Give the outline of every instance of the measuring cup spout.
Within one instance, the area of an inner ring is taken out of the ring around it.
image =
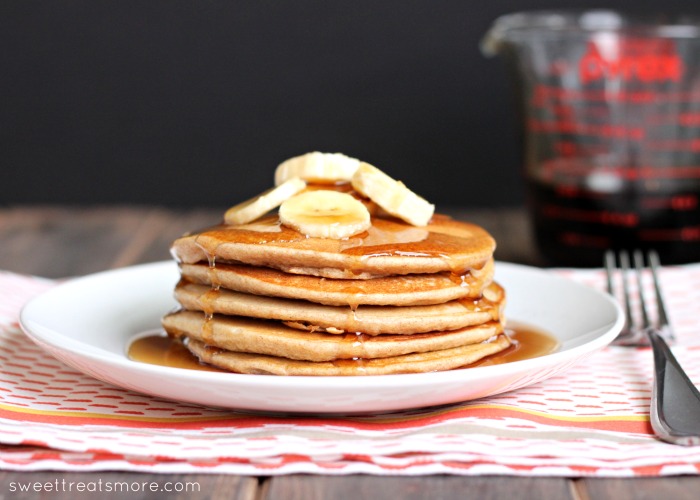
[[[502,43],[505,37],[506,30],[501,21],[504,18],[498,18],[483,37],[480,42],[479,46],[482,54],[487,57],[493,57],[499,54]]]
[[[507,43],[517,46],[533,45],[555,32],[569,33],[575,36],[575,32],[585,32],[595,30],[616,30],[625,24],[622,14],[611,10],[599,9],[584,11],[580,10],[560,11],[538,11],[518,12],[501,16],[497,18],[480,42],[480,48],[483,55],[487,57],[491,57],[501,54]]]
[[[554,14],[534,11],[508,14],[498,17],[484,36],[480,42],[480,49],[483,55],[487,57],[492,57],[501,54],[506,44],[523,40],[513,34],[519,31],[530,29],[539,29],[544,17],[554,16]]]

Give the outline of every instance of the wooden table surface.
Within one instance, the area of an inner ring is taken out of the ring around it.
[[[486,476],[467,477],[438,475],[409,477],[356,475],[336,476],[295,475],[264,477],[194,474],[149,474],[126,472],[22,472],[0,471],[0,498],[72,498],[76,493],[11,493],[10,484],[22,481],[123,481],[153,481],[161,485],[167,482],[198,482],[199,492],[176,495],[170,492],[121,494],[125,498],[230,498],[251,500],[274,499],[417,499],[497,499],[501,498],[542,499],[696,499],[700,490],[700,476],[680,476],[663,478],[607,479],[583,479]],[[80,208],[56,207],[12,207],[0,209],[0,269],[55,278],[80,275],[139,263],[169,259],[169,242],[184,232],[217,222],[223,212],[217,209],[179,210],[145,207],[102,207]],[[541,264],[532,241],[525,212],[518,209],[483,210],[460,210],[443,210],[460,219],[473,221],[487,228],[498,241],[497,259],[535,265]]]

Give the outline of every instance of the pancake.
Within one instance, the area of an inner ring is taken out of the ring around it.
[[[503,332],[503,327],[498,321],[448,332],[439,332],[411,335],[387,335],[371,336],[360,334],[338,335],[304,332],[290,328],[278,322],[231,316],[215,315],[207,321],[201,313],[189,311],[178,311],[165,317],[163,324],[169,335],[177,337],[185,336],[212,346],[231,351],[263,354],[293,359],[319,362],[340,359],[364,358],[369,359],[389,357],[417,352],[427,352],[483,342]]]
[[[493,278],[494,266],[491,258],[482,269],[469,272],[461,276],[455,276],[449,273],[413,274],[377,278],[369,280],[341,280],[302,275],[291,275],[275,269],[237,264],[218,264],[212,268],[207,263],[181,264],[181,274],[183,278],[197,284],[222,286],[230,290],[258,295],[305,300],[326,305],[344,306],[371,305],[390,305],[399,306],[437,304],[466,297],[478,298]]]
[[[311,376],[346,376],[418,373],[448,370],[467,366],[485,357],[499,352],[509,347],[510,341],[506,335],[500,335],[491,341],[436,351],[409,354],[384,358],[317,362],[296,360],[274,356],[236,352],[208,346],[201,342],[193,339],[187,339],[185,346],[201,361],[226,370],[238,373],[280,375]]]
[[[176,239],[170,251],[179,264],[181,278],[174,293],[182,309],[163,316],[162,325],[169,335],[183,339],[183,344],[203,362],[237,373],[288,375],[371,375],[431,372],[463,367],[508,348],[511,340],[503,333],[506,296],[502,287],[493,281],[495,240],[481,227],[434,213],[435,206],[370,164],[342,155],[313,152],[283,163],[275,173],[275,186],[226,210],[221,224]],[[331,180],[320,186],[318,179]]]
[[[473,268],[480,269],[491,259],[495,246],[493,238],[479,226],[454,220],[444,215],[435,215],[426,227],[416,227],[396,219],[374,217],[370,229],[356,236],[340,240],[310,237],[280,224],[277,215],[269,215],[252,223],[241,225],[221,225],[177,239],[171,248],[173,256],[181,263],[190,264],[201,262],[240,262],[252,265],[276,268],[289,273],[348,279],[364,279],[382,276],[446,272],[461,275]]]
[[[305,323],[330,332],[362,332],[370,335],[389,334],[411,334],[456,329],[501,319],[501,313],[505,303],[505,293],[497,283],[491,283],[480,299],[460,299],[440,304],[416,306],[360,306],[353,308],[346,306],[326,306],[305,301],[261,296],[231,291],[223,288],[213,289],[209,286],[180,282],[175,288],[175,297],[185,309],[222,314]]]

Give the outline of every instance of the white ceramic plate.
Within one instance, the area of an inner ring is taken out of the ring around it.
[[[540,328],[554,335],[562,346],[557,352],[540,357],[499,365],[421,374],[345,377],[285,377],[209,372],[159,366],[131,361],[125,355],[127,344],[139,333],[159,327],[159,318],[174,307],[173,288],[178,279],[178,270],[174,262],[162,262],[94,274],[61,284],[30,301],[21,312],[21,325],[28,336],[56,358],[87,374],[120,387],[175,400],[243,410],[316,413],[367,413],[429,406],[476,399],[533,384],[556,374],[610,343],[622,327],[623,317],[619,307],[605,294],[538,269],[497,262],[497,278],[508,293],[507,317]]]

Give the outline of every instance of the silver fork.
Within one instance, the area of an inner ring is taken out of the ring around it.
[[[619,258],[622,276],[623,306],[626,316],[626,323],[615,344],[627,346],[642,345],[652,345],[655,372],[650,410],[650,418],[652,427],[659,438],[670,443],[687,446],[700,444],[700,394],[674,356],[664,338],[674,340],[662,294],[657,271],[660,265],[658,255],[655,251],[648,252],[647,259],[653,280],[657,311],[657,322],[651,322],[643,286],[644,257],[641,251],[634,251],[634,263],[641,314],[641,324],[634,319],[629,279],[630,263],[628,251],[620,251]],[[609,250],[605,255],[608,292],[614,296],[615,254]]]

